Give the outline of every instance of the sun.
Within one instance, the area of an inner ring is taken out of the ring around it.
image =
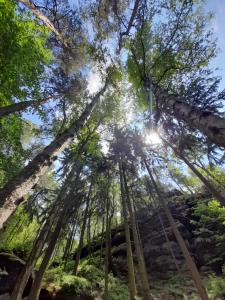
[[[151,131],[145,134],[145,140],[146,144],[157,145],[162,143],[162,141],[157,133],[158,132],[152,131]]]

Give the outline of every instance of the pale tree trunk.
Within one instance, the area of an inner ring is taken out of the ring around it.
[[[154,179],[150,169],[146,161],[144,159],[144,163],[150,177],[155,190],[162,205],[169,222],[173,232],[175,236],[181,251],[185,259],[193,279],[196,285],[201,300],[209,300],[206,290],[203,284],[202,280],[195,263],[191,256],[189,251],[186,245],[184,240],[181,235],[177,227],[173,217],[170,211],[167,206],[167,204],[160,191]]]
[[[164,89],[158,86],[154,87],[155,96],[158,102],[160,107],[164,112],[175,116],[178,120],[182,120],[186,122],[191,128],[198,130],[208,137],[212,142],[220,146],[225,147],[225,119],[211,112],[195,106],[189,104],[183,101],[179,96],[170,94]]]
[[[180,151],[170,143],[164,139],[162,139],[165,144],[168,145],[169,145],[176,155],[178,157],[185,162],[185,163],[200,180],[212,194],[224,207],[225,205],[225,196],[220,193],[210,181],[207,180],[195,167]]]
[[[93,179],[92,178],[89,189],[86,202],[86,206],[84,214],[83,221],[80,234],[79,244],[77,249],[75,261],[73,274],[76,275],[77,275],[78,268],[80,260],[81,251],[83,246],[84,235],[87,223],[87,220],[89,211],[89,207],[91,196],[92,187],[93,183]]]
[[[130,219],[133,235],[136,253],[138,262],[139,272],[140,277],[141,281],[142,291],[141,289],[143,300],[153,300],[153,298],[151,295],[149,287],[148,277],[146,269],[145,261],[144,260],[143,251],[140,243],[136,226],[136,220],[135,220],[133,208],[130,197],[129,192],[126,175],[125,172],[124,164],[122,162],[122,169],[123,175],[124,187],[127,203]]]
[[[125,235],[127,251],[127,255],[128,273],[128,277],[130,296],[130,300],[135,300],[137,292],[136,289],[135,274],[134,269],[133,258],[131,242],[129,226],[128,222],[127,209],[125,196],[124,189],[124,184],[123,179],[121,162],[119,162],[120,183],[121,195],[122,213],[124,220]]]
[[[20,3],[24,4],[27,8],[31,10],[36,17],[43,22],[46,27],[51,31],[54,32],[60,42],[66,47],[68,47],[68,45],[66,41],[63,37],[61,33],[56,29],[54,25],[36,6],[31,0],[19,0]]]
[[[101,95],[103,95],[105,91],[107,86],[108,80],[106,80],[104,87],[93,97],[91,102],[87,105],[84,111],[78,119],[67,129],[61,134],[56,137],[54,141],[49,145],[39,154],[24,168],[22,172],[18,174],[15,178],[6,184],[4,188],[0,192],[0,231],[3,227],[4,223],[9,217],[13,212],[19,204],[24,195],[28,193],[33,186],[37,183],[39,179],[47,170],[57,158],[57,155],[62,151],[69,146],[69,144],[73,141],[74,137],[77,133],[85,124],[89,118],[91,113],[97,104],[99,100]]]
[[[35,108],[49,101],[55,97],[52,96],[50,97],[48,97],[39,101],[35,100],[31,101],[25,101],[17,103],[2,107],[1,105],[0,110],[0,117],[4,117],[10,114],[14,113],[18,113],[27,109],[28,108]]]

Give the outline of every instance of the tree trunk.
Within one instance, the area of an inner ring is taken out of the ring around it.
[[[156,211],[161,227],[163,231],[163,233],[165,237],[166,242],[168,246],[168,250],[170,253],[176,267],[177,271],[180,269],[176,259],[176,257],[174,253],[173,249],[171,245],[171,241],[170,241],[168,236],[166,230],[163,219],[163,217],[162,217],[158,207],[154,196],[149,187],[148,189],[149,193],[151,198],[153,202],[153,206]],[[151,210],[147,207],[150,214],[151,214]]]
[[[124,220],[125,235],[126,241],[127,253],[128,273],[128,277],[130,296],[130,300],[135,300],[136,298],[136,293],[137,295],[136,288],[135,275],[134,268],[132,251],[130,235],[129,227],[128,223],[127,210],[125,197],[122,170],[121,162],[119,162],[120,183],[121,191],[121,196],[122,212]]]
[[[40,255],[45,243],[49,238],[51,234],[51,228],[54,222],[56,215],[56,211],[51,213],[49,217],[46,221],[42,229],[33,246],[30,254],[26,262],[25,266],[24,266],[19,274],[18,278],[13,290],[10,300],[21,300],[22,298],[23,293],[29,278],[30,277],[32,273],[36,263]]]
[[[17,113],[25,110],[28,108],[34,107],[38,107],[40,105],[45,103],[54,98],[53,96],[49,97],[48,97],[39,101],[35,100],[31,101],[25,101],[17,103],[2,107],[0,107],[0,117],[4,117],[8,115],[13,113]]]
[[[17,280],[12,293],[11,300],[21,300],[24,289],[31,274],[40,255],[45,243],[51,235],[51,228],[55,221],[55,219],[60,212],[59,212],[62,207],[63,201],[65,198],[66,192],[73,178],[73,174],[76,167],[73,167],[64,184],[53,206],[52,210],[49,215],[39,235],[34,243],[33,247],[25,265],[18,276],[19,280]],[[75,182],[78,178],[81,170],[79,167],[76,175]]]
[[[63,261],[64,260],[66,261],[70,254],[70,250],[72,245],[74,234],[76,230],[77,225],[77,221],[78,211],[80,209],[77,209],[75,214],[74,217],[73,224],[68,236],[63,257]]]
[[[122,168],[124,184],[124,187],[127,203],[130,219],[133,235],[135,247],[138,263],[142,289],[141,292],[142,292],[143,300],[153,300],[153,299],[150,292],[148,278],[146,267],[143,254],[143,251],[140,244],[137,230],[136,225],[133,208],[130,197],[129,192],[126,175],[125,172],[124,164],[122,163],[121,162]]]
[[[182,120],[186,122],[191,128],[198,130],[208,137],[212,142],[220,146],[225,147],[225,119],[211,112],[195,106],[189,104],[181,100],[178,95],[173,95],[169,94],[166,90],[160,87],[155,85],[154,90],[155,96],[162,110],[167,113],[171,115],[171,114],[175,116],[178,120]]]
[[[31,0],[19,0],[20,3],[24,4],[27,8],[31,10],[36,17],[43,22],[46,27],[51,31],[54,32],[60,42],[66,47],[68,47],[67,43],[60,32],[56,29],[53,23],[39,10]]]
[[[110,246],[110,234],[111,228],[110,223],[110,216],[109,212],[110,206],[110,199],[108,194],[106,201],[106,235],[105,233],[106,241],[105,258],[105,278],[104,295],[104,300],[108,300],[108,282],[109,264],[109,258],[110,252],[109,254]]]
[[[45,252],[43,260],[37,273],[36,274],[31,290],[27,300],[38,300],[40,294],[41,284],[43,276],[51,258],[57,242],[61,229],[66,218],[66,215],[69,209],[69,201],[67,200],[61,213],[58,218],[58,220],[55,228],[53,234],[52,232],[50,242]]]
[[[9,217],[19,204],[24,195],[28,193],[31,188],[37,183],[41,175],[43,175],[52,163],[57,159],[57,155],[67,147],[73,141],[74,137],[80,129],[84,126],[88,119],[91,113],[95,107],[99,100],[101,95],[105,92],[107,85],[108,81],[107,79],[104,87],[93,97],[91,102],[87,105],[84,111],[78,119],[67,129],[61,134],[57,136],[53,142],[49,145],[39,154],[24,168],[22,172],[11,181],[6,184],[4,188],[0,192],[0,229],[2,229],[4,223]]]
[[[193,279],[196,285],[199,295],[202,300],[209,300],[208,296],[197,268],[183,239],[178,229],[171,213],[167,206],[165,199],[161,195],[161,193],[154,179],[150,169],[146,161],[144,159],[144,163],[152,182],[159,199],[163,206],[163,208],[168,219],[171,227],[176,238],[179,246],[182,252]]]
[[[74,275],[77,275],[77,272],[79,264],[81,252],[83,245],[84,234],[85,232],[87,221],[89,209],[89,207],[91,196],[92,187],[93,183],[93,178],[90,184],[89,191],[87,196],[86,205],[83,221],[82,227],[81,230],[79,244],[77,249],[75,262],[74,267]]]
[[[185,162],[185,163],[202,182],[206,187],[219,202],[224,206],[225,206],[225,196],[224,196],[206,179],[195,167],[181,152],[170,143],[164,139],[162,139],[164,143],[170,146],[170,147],[179,158]]]

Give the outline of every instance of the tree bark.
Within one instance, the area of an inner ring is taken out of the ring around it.
[[[109,80],[106,80],[105,84],[101,90],[93,97],[91,102],[87,105],[84,111],[78,119],[67,129],[61,134],[56,137],[54,141],[49,145],[39,154],[24,168],[22,172],[11,181],[6,184],[4,188],[0,190],[0,229],[2,229],[5,221],[6,221],[19,204],[24,195],[37,183],[41,175],[43,175],[52,163],[57,159],[57,155],[67,147],[68,147],[79,130],[84,126],[88,119],[91,113],[97,104],[99,100],[101,95],[103,95],[106,89]]]
[[[66,47],[68,47],[68,45],[67,43],[60,32],[56,29],[53,23],[41,12],[31,0],[19,0],[20,3],[24,4],[27,8],[31,10],[36,17],[43,22],[46,27],[51,31],[54,32],[59,41]]]
[[[36,274],[31,290],[27,300],[38,300],[39,298],[41,288],[41,284],[43,276],[46,270],[53,253],[54,250],[59,236],[63,225],[65,221],[66,217],[66,215],[70,207],[68,199],[64,204],[64,207],[60,215],[59,215],[57,223],[53,233],[52,232],[50,242],[45,252],[43,260],[37,273]],[[67,199],[71,198],[69,197],[69,195]]]
[[[177,227],[173,217],[170,211],[167,206],[166,202],[161,193],[154,179],[150,169],[145,159],[144,158],[144,163],[152,182],[155,190],[161,203],[162,203],[163,208],[168,219],[174,234],[177,240],[178,244],[185,259],[193,279],[196,285],[199,295],[202,300],[209,300],[206,290],[204,286],[201,278],[195,263],[192,258],[188,249]]]
[[[142,291],[143,300],[153,300],[153,299],[150,292],[148,278],[146,267],[143,254],[143,250],[142,250],[138,235],[134,213],[130,197],[129,192],[125,170],[124,165],[125,164],[121,163],[122,167],[123,179],[124,183],[124,187],[127,203],[130,219],[133,235],[135,247],[138,263],[141,282],[142,288],[141,293]]]
[[[109,194],[106,200],[106,235],[105,233],[106,241],[105,258],[105,278],[104,295],[104,300],[108,300],[108,295],[109,297],[108,290],[108,283],[109,263],[109,258],[110,252],[109,254],[110,246],[110,238],[111,224],[109,211],[110,207],[110,201]]]
[[[180,99],[178,95],[173,95],[169,94],[166,90],[158,86],[154,86],[154,92],[161,109],[171,115],[174,115],[177,119],[185,121],[191,128],[198,130],[208,137],[212,142],[220,146],[225,147],[225,119],[216,114],[198,107],[189,104]]]
[[[61,209],[62,209],[63,201],[65,198],[66,192],[73,179],[73,174],[76,167],[73,167],[64,184],[61,190],[47,219],[39,235],[34,244],[30,254],[27,260],[25,265],[19,274],[18,279],[15,285],[12,293],[11,300],[21,300],[24,289],[37,261],[41,254],[42,248],[43,250],[44,245],[51,235],[51,229]],[[78,178],[81,170],[79,167],[76,175],[75,182]]]
[[[89,191],[87,196],[85,212],[84,214],[82,227],[81,230],[79,244],[77,249],[75,262],[74,267],[74,272],[73,270],[74,275],[77,275],[78,268],[80,260],[81,251],[83,246],[84,235],[87,223],[87,219],[89,210],[89,207],[91,196],[92,187],[93,183],[93,178],[90,184]]]
[[[170,147],[179,158],[185,162],[185,163],[202,182],[205,185],[209,192],[211,192],[214,197],[224,206],[225,206],[225,196],[224,196],[209,182],[195,167],[179,150],[170,143],[164,139],[162,139],[164,143]]]
[[[38,107],[40,105],[45,103],[54,98],[53,96],[49,97],[48,97],[39,101],[35,100],[31,101],[25,101],[21,102],[6,106],[2,107],[0,107],[0,117],[4,117],[8,115],[13,113],[17,113],[25,110],[28,108],[34,107]]]
[[[30,277],[32,273],[36,263],[40,255],[45,243],[49,238],[51,234],[51,228],[54,222],[56,215],[56,210],[51,213],[49,217],[46,221],[40,233],[33,246],[30,254],[27,260],[25,265],[19,274],[18,279],[14,287],[10,300],[21,300],[24,290],[29,278]]]
[[[122,212],[124,220],[125,235],[127,251],[128,274],[128,278],[130,295],[130,300],[135,300],[136,298],[136,293],[137,295],[136,288],[135,275],[134,268],[132,250],[130,235],[130,233],[128,221],[127,210],[125,197],[124,188],[124,184],[123,179],[121,162],[119,162],[120,183],[121,191],[121,196]]]

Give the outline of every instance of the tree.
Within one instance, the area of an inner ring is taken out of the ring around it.
[[[17,200],[21,199],[37,182],[39,178],[48,168],[54,161],[57,157],[58,153],[65,149],[72,141],[76,133],[84,126],[90,115],[92,111],[98,102],[101,95],[103,95],[106,89],[107,81],[103,88],[93,97],[91,102],[86,106],[86,108],[79,118],[71,125],[69,129],[64,131],[62,134],[58,135],[52,143],[48,146],[30,162],[18,176],[13,181],[8,183],[0,192],[1,203],[0,220],[0,228],[2,228],[4,223],[16,208],[18,204]]]
[[[177,228],[176,224],[171,214],[163,197],[162,197],[153,177],[150,169],[146,161],[144,159],[144,163],[152,182],[154,186],[154,188],[163,206],[163,208],[169,221],[173,231],[178,243],[187,263],[187,265],[192,275],[192,277],[195,282],[199,295],[200,296],[202,300],[207,300],[209,299],[205,288],[202,282],[200,275],[196,266],[191,256],[183,239],[180,233]]]

